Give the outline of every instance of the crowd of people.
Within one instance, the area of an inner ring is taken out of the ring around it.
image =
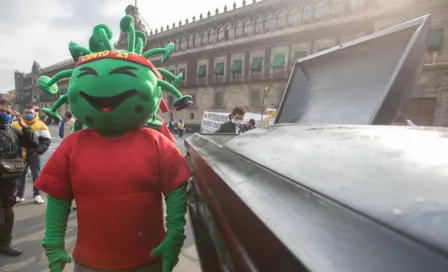
[[[44,132],[46,126],[37,123],[35,110],[31,108],[25,110],[23,116],[17,112],[13,112],[11,103],[5,99],[0,99],[0,193],[0,254],[4,254],[14,256],[20,255],[22,251],[16,248],[11,245],[14,220],[14,212],[13,207],[16,203],[16,199],[17,181],[22,182],[24,170],[28,165],[32,169],[33,173],[38,175],[40,170],[39,157],[47,150],[49,143],[48,133],[32,131],[38,127]],[[23,157],[22,148],[25,150],[26,160]],[[12,115],[16,121],[14,127],[12,124],[13,120]],[[40,197],[35,200],[43,203]],[[35,196],[39,195],[38,191],[34,191]],[[23,183],[19,189],[23,189],[24,185]]]

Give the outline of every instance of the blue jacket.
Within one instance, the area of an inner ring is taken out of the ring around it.
[[[65,120],[63,120],[60,122],[59,129],[59,134],[60,138],[63,138],[64,136],[64,128]]]

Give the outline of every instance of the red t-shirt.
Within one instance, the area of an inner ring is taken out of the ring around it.
[[[161,133],[174,143],[176,142],[175,138],[173,136],[166,125],[166,124],[160,116],[158,116],[159,121],[163,122],[162,123],[162,125],[160,127],[160,133]]]
[[[77,207],[78,227],[77,243],[73,253],[74,259],[82,265],[96,269],[130,269],[146,263],[152,260],[149,252],[161,243],[165,235],[163,222],[162,195],[172,191],[185,182],[191,175],[190,169],[178,149],[162,134],[148,128],[141,128],[116,137],[103,137],[89,128],[70,135],[62,142],[49,159],[34,186],[56,198],[69,201],[75,198]]]

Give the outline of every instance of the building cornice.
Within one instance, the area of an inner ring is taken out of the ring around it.
[[[211,23],[231,18],[235,16],[246,14],[249,12],[253,11],[280,3],[286,2],[283,0],[263,0],[258,2],[239,7],[235,9],[224,11],[224,12],[207,17],[207,13],[204,17],[206,18],[201,19],[179,26],[179,25],[174,28],[160,32],[156,33],[152,32],[152,35],[150,34],[149,38],[159,39],[182,33],[196,29],[202,27]]]

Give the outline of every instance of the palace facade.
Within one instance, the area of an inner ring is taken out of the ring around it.
[[[424,70],[411,98],[404,109],[406,115],[418,125],[448,126],[448,1],[436,0],[266,0],[257,2],[253,1],[218,9],[162,27],[149,31],[147,48],[162,47],[171,41],[177,45],[175,51],[167,64],[162,64],[159,59],[150,59],[155,65],[177,73],[182,72],[184,76],[179,88],[182,93],[192,95],[195,103],[191,108],[179,112],[173,111],[164,115],[165,120],[174,119],[181,119],[191,124],[200,124],[204,111],[229,112],[237,105],[245,106],[248,112],[260,113],[267,107],[278,107],[294,62],[300,58],[420,16],[430,13],[432,27],[428,41],[428,53]],[[23,105],[33,103],[43,107],[49,107],[57,98],[43,94],[36,85],[38,75],[52,75],[74,65],[70,59],[42,69],[37,62],[33,62],[31,74],[15,72],[17,96],[16,104]],[[137,28],[144,29],[138,16],[138,9],[130,5],[125,12],[137,18]],[[122,33],[116,47],[122,48],[126,47],[126,36]],[[166,95],[165,99],[170,106],[174,103],[174,97]],[[62,82],[59,87],[63,93],[66,89],[67,82]]]

